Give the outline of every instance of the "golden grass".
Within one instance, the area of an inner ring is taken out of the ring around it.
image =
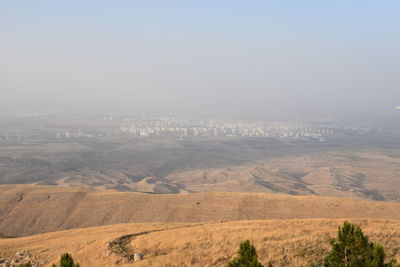
[[[272,261],[276,266],[303,266],[315,260],[320,262],[329,249],[328,239],[336,236],[337,227],[343,223],[344,219],[296,219],[288,220],[240,221],[231,222],[196,224],[172,223],[145,223],[123,224],[56,232],[27,237],[0,240],[0,255],[5,256],[11,256],[20,250],[29,250],[48,265],[57,261],[61,253],[70,252],[82,267],[101,266],[117,266],[116,262],[120,262],[119,266],[224,266],[226,262],[235,256],[240,242],[247,239],[251,240],[256,247],[261,263]],[[370,240],[383,244],[389,256],[400,260],[400,221],[394,220],[352,219],[350,221],[362,226],[365,233],[370,236]],[[133,252],[144,253],[144,260],[137,262],[127,262],[117,255],[110,253],[106,246],[107,242],[123,235],[155,230],[162,230],[134,238],[129,245]],[[170,228],[182,227],[178,229]]]
[[[337,228],[344,220],[339,220],[312,219],[314,220],[279,220],[234,222],[215,224],[158,232],[142,236],[132,241],[132,250],[147,255],[146,259],[138,264],[138,266],[223,266],[235,256],[240,242],[247,239],[251,240],[256,247],[261,262],[266,264],[271,261],[276,266],[305,266],[315,261],[320,263],[330,248],[329,239],[336,236]],[[382,243],[385,247],[389,256],[400,258],[400,221],[352,220],[352,222],[362,226],[366,234],[370,235],[372,241]]]
[[[45,266],[50,266],[58,261],[61,254],[67,252],[71,253],[76,261],[80,263],[82,267],[103,266],[115,266],[115,262],[120,259],[117,255],[111,254],[106,247],[106,243],[119,236],[132,233],[166,228],[180,226],[184,226],[187,224],[175,224],[148,223],[144,224],[123,224],[81,229],[77,229],[43,234],[32,236],[19,238],[3,239],[0,240],[0,256],[5,257],[12,257],[17,252],[23,250],[27,250],[31,251],[33,255],[42,260]]]
[[[23,185],[1,185],[0,190],[0,235],[9,236],[22,236],[62,230],[123,223],[144,222],[206,222],[248,220],[325,218],[359,218],[382,219],[400,219],[400,202],[382,202],[313,196],[291,196],[280,194],[250,193],[206,193],[184,194],[149,194],[130,192],[100,191],[86,190],[75,188]]]

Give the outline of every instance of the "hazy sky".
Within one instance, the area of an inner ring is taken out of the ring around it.
[[[0,112],[12,110],[35,111],[75,110],[138,111],[242,112],[263,114],[275,110],[335,115],[346,113],[355,115],[385,113],[400,104],[400,1],[337,0],[333,1],[284,1],[220,0],[144,1],[12,1],[0,0]]]

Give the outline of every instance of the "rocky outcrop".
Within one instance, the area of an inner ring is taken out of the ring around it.
[[[10,257],[4,257],[0,256],[0,267],[16,267],[29,263],[32,267],[36,267],[43,266],[44,262],[37,258],[38,257],[33,256],[31,252],[26,250],[21,250],[23,251],[19,251],[14,255]]]

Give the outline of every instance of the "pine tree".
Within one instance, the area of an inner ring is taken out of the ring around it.
[[[79,267],[81,266],[77,263],[75,264],[73,259],[71,255],[68,253],[66,253],[61,256],[59,267]],[[52,267],[57,267],[57,265],[55,264],[53,264]]]
[[[399,265],[393,260],[390,262],[385,264],[385,254],[384,249],[381,245],[370,242],[367,235],[365,237],[360,227],[357,227],[350,223],[345,221],[342,227],[339,226],[337,238],[331,241],[332,250],[325,259],[324,267],[398,267]]]
[[[228,267],[263,267],[263,265],[262,264],[258,262],[258,257],[255,248],[251,243],[249,240],[247,240],[241,243],[240,242],[240,247],[238,252],[239,256],[239,257],[235,259],[231,262],[226,265]]]

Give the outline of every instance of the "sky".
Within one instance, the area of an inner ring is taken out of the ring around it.
[[[0,112],[52,112],[57,111],[80,112],[193,112],[264,115],[282,112],[312,116],[365,117],[378,115],[400,116],[392,110],[400,104],[400,1],[339,0],[335,1],[274,1],[236,0],[100,1],[22,1],[0,0]]]

